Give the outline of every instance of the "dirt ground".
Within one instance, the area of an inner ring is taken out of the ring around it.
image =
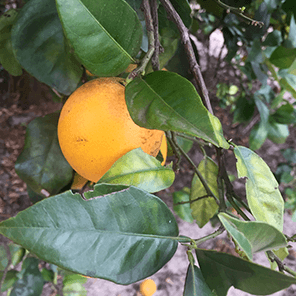
[[[24,144],[25,130],[26,125],[35,118],[61,109],[61,104],[53,102],[52,95],[47,87],[26,74],[18,78],[11,77],[4,71],[0,71],[0,78],[0,201],[0,221],[16,215],[20,211],[32,205],[26,191],[26,185],[16,174],[14,170],[14,164]],[[220,41],[219,35],[207,61],[212,64],[212,68],[217,70],[216,80],[210,79],[214,73],[204,73],[205,79],[208,85],[216,116],[221,120],[226,138],[232,138],[234,143],[248,146],[248,137],[251,126],[233,125],[231,117],[226,110],[219,108],[215,96],[214,85],[217,81],[226,82],[230,80],[235,82],[235,74],[232,70],[222,66],[217,69],[217,54],[219,50],[218,45]],[[156,282],[158,289],[154,296],[182,296],[188,262],[185,248],[180,245],[175,255],[164,267],[151,277]],[[89,296],[102,295],[138,296],[139,282],[125,287],[101,279],[89,279],[85,285]],[[274,172],[278,164],[283,160],[281,149],[294,148],[296,141],[296,129],[290,129],[291,134],[285,144],[276,145],[268,141],[257,152],[268,164]],[[181,169],[172,187],[157,194],[172,208],[172,192],[190,184],[193,173],[186,164],[182,162]],[[196,238],[202,237],[214,231],[209,223],[201,229],[195,224],[185,222],[176,217],[179,224],[180,234]],[[234,253],[234,247],[225,234],[222,235],[202,246],[206,248],[211,248],[230,253]],[[292,222],[290,214],[286,212],[284,231],[288,236],[296,233],[296,223]],[[291,251],[285,262],[291,269],[296,270],[296,244],[293,245],[295,251]],[[296,295],[296,284],[285,291],[277,292],[276,296],[285,296]],[[268,266],[265,255],[260,253],[255,256],[255,262]],[[244,296],[249,294],[230,288],[228,296]],[[197,149],[193,148],[190,152],[191,156],[197,163],[201,157]],[[236,173],[230,169],[235,167],[235,158],[229,153],[228,160],[230,172]],[[237,182],[236,189],[240,194],[244,195],[242,182]],[[45,287],[42,296],[54,295],[49,287]],[[209,68],[208,64],[201,67]]]

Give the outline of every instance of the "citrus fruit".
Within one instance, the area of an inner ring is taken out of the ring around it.
[[[156,292],[157,288],[157,287],[155,283],[152,279],[145,279],[140,285],[140,293],[144,296],[151,296]]]
[[[77,173],[88,180],[96,182],[108,171],[115,161],[128,152],[136,148],[141,147],[143,151],[153,156],[157,156],[161,146],[164,134],[164,131],[146,129],[135,124],[131,118],[126,105],[125,98],[125,87],[115,78],[99,78],[90,81],[78,88],[68,99],[62,108],[58,124],[58,139],[63,154],[68,162]],[[167,151],[163,151],[163,157]]]

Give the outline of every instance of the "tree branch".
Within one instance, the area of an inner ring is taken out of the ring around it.
[[[160,0],[160,1],[167,12],[170,18],[176,24],[181,36],[182,42],[184,45],[191,71],[199,87],[201,92],[201,96],[209,112],[213,114],[213,112],[210,101],[207,88],[203,79],[199,65],[198,65],[190,39],[189,31],[184,24],[182,20],[169,0]]]
[[[160,44],[159,39],[158,20],[158,4],[157,0],[150,0],[151,2],[151,13],[153,22],[154,36],[155,42],[154,44],[155,50],[152,57],[151,61],[152,67],[154,71],[158,71],[160,68],[159,62]]]

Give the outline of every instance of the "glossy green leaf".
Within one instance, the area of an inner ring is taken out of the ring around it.
[[[195,265],[190,264],[187,271],[185,285],[184,289],[183,296],[214,296],[217,294],[213,292],[212,292],[209,287],[205,281],[201,272],[199,268]]]
[[[263,222],[251,221],[242,221],[238,219],[234,218],[230,216],[225,213],[219,213],[218,216],[221,222],[225,228],[237,243],[241,249],[247,256],[249,260],[253,260],[253,254],[257,252],[270,250],[277,249],[287,246],[287,241],[284,235],[276,228],[270,225]]]
[[[97,277],[110,280],[119,284],[129,284],[140,280],[153,274],[169,261],[177,249],[178,226],[172,213],[162,200],[155,196],[135,187],[126,188],[119,191],[101,196],[102,187],[122,187],[122,185],[104,185],[95,186],[93,191],[83,193],[86,199],[91,195],[88,200],[83,200],[79,194],[74,194],[70,191],[43,200],[21,212],[15,217],[2,222],[0,226],[0,233],[24,247],[42,259],[68,270],[91,277]]]
[[[214,215],[217,211],[219,207],[213,197],[206,197],[191,203],[190,206],[192,210],[192,216],[196,221],[196,222],[201,229]],[[206,157],[198,164],[198,169],[209,187],[214,194],[218,197],[218,187],[217,183],[218,171],[218,167],[214,161],[210,158]],[[195,174],[192,181],[192,185],[190,195],[190,200],[192,201],[200,197],[207,195],[207,193],[205,189],[197,175]]]
[[[265,162],[255,153],[246,147],[240,146],[236,146],[234,149],[235,156],[238,160],[236,165],[239,178],[247,177],[246,186],[246,194],[248,203],[253,215],[257,221],[265,222],[275,227],[280,231],[283,231],[283,221],[284,201],[278,188],[278,184],[272,172]]]
[[[12,44],[16,57],[23,68],[32,75],[36,77],[39,81],[43,82],[61,93],[69,95],[76,89],[82,73],[82,68],[73,55],[67,47],[67,43],[64,37],[63,30],[57,12],[54,0],[31,0],[22,8],[18,16],[18,19],[12,30]]]
[[[24,149],[17,159],[15,166],[16,171],[20,178],[26,182],[32,190],[39,194],[44,194],[46,197],[47,193],[52,195],[57,193],[72,180],[73,170],[64,157],[59,146],[57,136],[57,124],[59,116],[59,113],[53,113],[43,117],[39,117],[30,122],[27,127]]]
[[[20,273],[16,270],[9,270],[6,275],[5,279],[1,287],[1,292],[7,291],[10,287],[11,288],[18,279],[17,274]],[[2,279],[4,274],[4,272],[2,271],[0,271],[0,279]]]
[[[17,76],[22,74],[22,69],[14,54],[12,49],[11,38],[11,30],[14,23],[16,19],[17,13],[17,11],[13,9],[10,10],[1,15],[0,20],[0,62],[4,68],[5,69],[12,75]]]
[[[176,214],[182,219],[187,222],[192,223],[194,222],[194,219],[192,218],[190,204],[189,205],[190,197],[190,190],[188,187],[184,187],[181,191],[175,191],[173,194],[173,202],[174,204],[173,209]],[[183,205],[182,202],[185,202]]]
[[[270,120],[267,127],[268,131],[268,138],[272,141],[277,144],[281,144],[285,143],[288,136],[289,136],[289,132],[288,125],[284,124],[277,123],[272,120]]]
[[[142,78],[138,77],[131,82],[126,87],[126,100],[129,111],[133,120],[140,126],[152,129],[158,129],[166,131],[171,130],[185,133],[205,140],[212,143],[217,146],[225,148],[230,147],[223,135],[221,124],[218,118],[209,113],[202,103],[200,98],[193,85],[186,79],[175,73],[164,71],[157,71],[147,75]]]
[[[41,295],[43,288],[44,281],[40,271],[38,267],[39,261],[37,258],[28,257],[30,258],[26,258],[22,265],[22,277],[16,281],[11,292],[10,296],[37,296]]]
[[[196,253],[200,268],[204,278],[211,290],[215,290],[218,296],[226,296],[228,290],[231,286],[254,295],[268,295],[284,289],[296,283],[296,279],[279,272],[271,270],[267,268],[244,260],[226,253],[222,253],[211,250],[196,249]]]
[[[171,186],[174,180],[175,176],[174,171],[169,167],[162,166],[160,162],[156,158],[145,153],[141,148],[137,148],[127,153],[115,162],[105,175],[98,181],[101,183],[120,184],[127,185],[132,185],[149,192],[156,192],[167,188]]]
[[[134,58],[139,52],[142,40],[142,27],[135,11],[123,0],[56,0],[58,12],[67,38],[72,46],[76,55],[84,66],[92,73],[101,76],[116,76],[125,70],[130,63],[134,62]]]
[[[277,67],[281,69],[285,69],[290,67],[296,58],[296,49],[294,48],[288,48],[281,46],[279,46],[272,54],[270,58],[270,62],[274,64]]]

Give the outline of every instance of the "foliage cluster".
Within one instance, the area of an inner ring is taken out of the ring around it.
[[[163,167],[158,160],[139,149],[132,150],[117,161],[100,181],[82,196],[71,188],[74,172],[61,153],[57,137],[58,112],[37,118],[28,124],[24,149],[14,165],[18,175],[26,182],[29,196],[34,204],[14,217],[0,223],[0,233],[41,259],[69,271],[87,276],[106,279],[119,284],[127,285],[148,277],[164,266],[174,255],[179,243],[187,247],[188,267],[183,295],[225,295],[231,286],[253,294],[268,295],[296,283],[296,272],[288,268],[283,262],[288,253],[289,242],[296,239],[283,234],[284,202],[278,187],[278,182],[265,162],[254,151],[268,138],[280,144],[288,137],[288,124],[295,124],[295,112],[293,104],[285,98],[285,91],[295,97],[296,73],[296,11],[292,0],[269,0],[241,1],[239,7],[231,6],[238,1],[202,0],[197,1],[208,13],[185,0],[28,0],[22,8],[6,11],[0,18],[0,60],[3,67],[13,75],[20,75],[23,69],[51,88],[62,100],[83,83],[95,77],[116,76],[126,78],[125,97],[129,112],[135,123],[143,127],[165,131],[170,147],[170,153],[176,154],[176,162]],[[249,148],[237,145],[224,138],[221,122],[213,114],[206,87],[197,63],[190,36],[199,27],[208,32],[218,27],[222,28],[228,53],[227,60],[232,63],[251,81],[258,80],[261,87],[253,96],[250,89],[239,87],[238,96],[234,100],[234,90],[221,87],[222,95],[226,92],[236,105],[233,109],[235,120],[241,122],[249,121],[257,108],[261,121],[252,130]],[[178,224],[172,212],[162,200],[153,194],[172,185],[182,156],[194,170],[192,186],[174,193],[174,212],[183,219],[202,227],[214,217],[218,218],[219,226],[215,232],[203,238],[192,238],[179,235]],[[40,276],[37,258],[25,258],[20,274],[6,273],[14,292],[17,283],[21,281],[44,283],[44,276],[54,282],[55,266]],[[224,232],[228,233],[235,245],[238,256],[199,248],[199,244]],[[227,172],[224,156],[226,149],[237,159],[236,167],[238,178],[245,178],[246,202],[236,193]],[[187,154],[192,142],[196,142],[205,157],[196,165]],[[253,254],[257,252],[265,252],[271,263],[270,269],[253,263]],[[129,74],[125,71],[130,64],[137,64],[136,68]],[[207,155],[208,148],[215,153],[215,161]],[[285,168],[276,175],[284,179]],[[272,89],[271,80],[278,85],[277,89]],[[288,166],[295,161],[287,156]],[[236,209],[238,215],[234,216],[230,208]],[[87,76],[86,69],[95,76]],[[158,71],[166,66],[169,71]]]

